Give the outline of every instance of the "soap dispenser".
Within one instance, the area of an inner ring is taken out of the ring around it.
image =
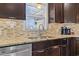
[[[71,28],[68,28],[68,33],[70,36],[71,32]]]
[[[61,35],[63,35],[64,31],[63,32],[64,28],[65,27],[61,27]]]
[[[64,35],[65,35],[65,26],[61,27],[61,34]]]
[[[62,27],[65,28],[63,30],[63,34],[66,35],[67,33],[67,27],[66,26]]]

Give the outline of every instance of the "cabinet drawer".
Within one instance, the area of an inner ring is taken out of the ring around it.
[[[44,49],[41,50],[33,51],[32,50],[32,55],[35,56],[47,56],[48,51]]]

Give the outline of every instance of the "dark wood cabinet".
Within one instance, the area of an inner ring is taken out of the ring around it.
[[[48,3],[48,19],[49,23],[54,23],[55,21],[55,4],[53,3]]]
[[[48,50],[48,55],[51,56],[66,56],[66,42],[67,44],[66,40],[62,39],[56,39],[58,40],[53,40],[50,42],[48,43],[50,43],[49,47],[50,47]]]
[[[64,3],[64,22],[67,23],[76,23],[77,21],[76,17],[77,15],[77,4],[75,3]]]
[[[71,38],[66,38],[67,40],[67,45],[66,43],[67,47],[66,49],[67,53],[66,51],[67,55],[73,56],[76,56],[77,54],[77,52],[76,45],[77,47],[76,42],[77,44],[76,39],[77,38],[73,37]]]
[[[76,54],[76,38],[70,37],[72,38],[66,38],[54,40],[45,41],[41,42],[37,42],[32,44],[32,55],[35,56],[75,56]]]
[[[25,18],[25,3],[0,3],[0,17],[3,18],[7,18],[20,19],[24,20]]]
[[[77,21],[75,22],[79,23],[79,3],[76,3],[77,7],[76,5],[77,9],[77,11],[76,14],[77,12],[76,19]]]
[[[48,12],[49,23],[56,23],[54,22],[59,23],[63,23],[64,21],[64,3],[49,3],[48,6],[48,10],[49,14]]]
[[[55,6],[55,22],[58,23],[64,23],[64,3],[56,3]]]
[[[10,3],[9,4],[5,4],[4,8],[5,6],[5,13],[7,16],[8,17],[16,17],[17,13],[17,7],[18,9],[17,4],[13,3],[15,4],[11,3],[13,4]]]
[[[35,56],[47,56],[48,54],[48,52],[46,48],[48,47],[45,47],[49,45],[46,45],[47,41],[43,41],[45,42],[37,42],[32,44],[32,55]]]
[[[64,47],[65,49],[61,50],[63,51],[64,50],[65,52],[65,54],[61,53],[64,55],[69,56],[76,56],[77,54],[76,45],[77,47],[76,42],[76,37],[71,37],[69,38],[65,38],[66,43]]]
[[[76,53],[78,57],[79,55],[79,37],[77,37],[76,40]]]
[[[54,41],[50,41],[38,42],[32,44],[32,55],[35,56],[60,56],[61,54],[60,50],[61,48],[59,46],[60,42],[57,42],[60,40],[52,40]]]
[[[23,4],[22,2],[21,4],[17,4],[17,14],[16,18],[18,19],[22,19],[25,20],[26,18],[26,11],[25,7],[26,9],[26,4],[25,3]]]
[[[53,22],[58,23],[79,23],[79,4],[77,3],[49,3],[48,6],[49,9],[48,10],[49,13],[48,14],[49,19],[49,23]],[[54,17],[55,17],[55,18],[54,19]]]

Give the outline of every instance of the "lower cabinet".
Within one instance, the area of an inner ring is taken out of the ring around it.
[[[45,44],[49,42],[45,41],[42,41],[44,42],[37,42],[32,44],[32,55],[35,56],[47,56],[48,54],[48,50],[46,48],[47,45]]]
[[[38,42],[38,43],[34,43],[32,44],[32,54],[33,56],[60,56],[60,55],[64,55],[64,54],[61,49],[64,49],[64,45],[61,45],[61,41],[60,40],[53,40],[53,41],[44,41],[44,42]],[[61,53],[62,52],[62,53]],[[62,53],[63,53],[63,54]]]
[[[48,41],[41,42],[33,43],[32,45],[32,55],[35,56],[75,56],[76,54],[76,43],[75,38],[65,38],[56,40]]]
[[[77,42],[75,37],[70,37],[72,38],[66,38],[67,41],[66,46],[66,55],[69,56],[76,56],[77,54],[77,50],[76,46],[78,46],[76,44]]]
[[[64,39],[59,39],[46,41],[36,42],[37,43],[27,44],[21,45],[9,47],[0,48],[0,55],[5,56],[75,56],[77,52],[76,51],[76,38],[62,38]]]
[[[79,56],[79,37],[75,40],[77,40],[77,47],[76,45],[77,51],[77,56]]]

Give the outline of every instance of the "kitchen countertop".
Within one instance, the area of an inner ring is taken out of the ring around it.
[[[46,32],[42,33],[42,35],[41,36],[45,38],[33,38],[33,39],[30,39],[28,38],[27,34],[24,34],[10,39],[2,39],[2,40],[0,40],[0,47],[3,47],[3,46],[10,46],[10,45],[24,44],[24,43],[33,43],[34,42],[46,41],[46,40],[56,40],[56,39],[61,39],[61,38],[69,38],[69,37],[79,37],[78,33],[79,34],[78,30],[79,28],[78,28],[79,27],[79,24],[58,24],[59,23],[49,24],[49,29]],[[73,28],[73,31],[75,31],[75,33],[73,35],[61,35],[59,30],[60,30],[60,27],[62,26],[65,25],[65,26],[70,26],[71,28]],[[70,25],[71,25],[71,26]],[[31,36],[30,36],[31,37]],[[33,37],[33,36],[32,36]]]
[[[15,45],[27,43],[27,44],[30,43],[43,41],[50,40],[54,40],[64,38],[75,37],[77,36],[71,35],[60,35],[58,36],[52,36],[51,38],[47,37],[48,38],[44,38],[40,39],[42,38],[33,39],[29,39],[26,37],[27,38],[20,36],[21,37],[16,37],[16,39],[10,39],[12,40],[9,39],[4,40],[6,39],[3,40],[0,40],[0,47],[6,46]]]
[[[27,43],[28,44],[28,43],[33,43],[34,42],[46,41],[46,40],[56,40],[56,39],[61,39],[61,38],[69,38],[69,37],[79,37],[78,26],[79,26],[79,24],[76,24],[74,25],[74,24],[58,24],[58,23],[55,23],[55,24],[49,24],[49,26],[47,31],[42,33],[42,35],[41,35],[43,38],[40,38],[39,37],[34,39],[29,39],[29,37],[27,36],[27,34],[24,34],[19,36],[16,36],[10,39],[2,39],[0,40],[0,47],[11,46],[12,45],[24,44],[24,43]],[[75,31],[75,33],[73,35],[62,35],[60,34],[60,31],[59,31],[61,26],[65,25],[66,26],[67,25],[67,26],[70,26],[71,28],[73,28],[73,32]],[[70,25],[71,25],[71,26]],[[76,30],[76,31],[75,30]],[[26,33],[27,33],[27,32]],[[31,36],[30,37],[31,37]]]

